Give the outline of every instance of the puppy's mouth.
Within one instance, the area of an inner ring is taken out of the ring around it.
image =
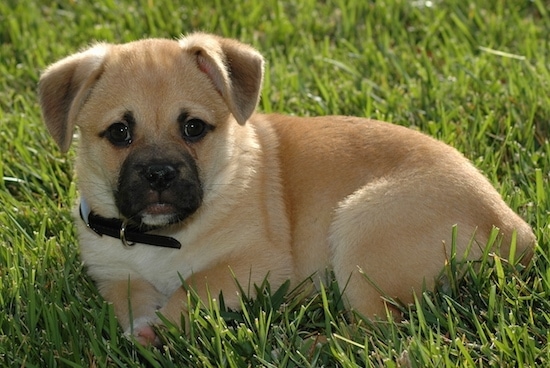
[[[123,194],[119,192],[116,198],[124,198],[124,200],[119,200],[118,207],[122,215],[131,223],[144,229],[156,229],[168,226],[182,222],[194,213],[200,206],[202,197],[200,187],[192,185],[181,185],[160,193],[149,190],[141,191],[136,188],[132,191]],[[183,190],[177,190],[183,188]]]
[[[184,221],[198,209],[201,203],[202,193],[200,185],[192,183],[186,179],[181,179],[171,186],[161,191],[148,188],[144,188],[143,182],[129,190],[125,190],[125,194],[119,193],[119,198],[125,198],[127,199],[119,202],[119,208],[121,212],[129,221],[134,223],[139,226],[147,228],[160,228],[175,224]]]
[[[167,203],[162,203],[160,202],[147,205],[139,214],[140,222],[145,225],[152,227],[161,227],[169,225],[180,221],[178,214],[178,211],[174,205]]]
[[[176,212],[176,210],[174,206],[170,204],[166,203],[162,203],[158,202],[160,203],[155,203],[148,206],[147,206],[143,212],[144,214],[153,215],[170,215]]]

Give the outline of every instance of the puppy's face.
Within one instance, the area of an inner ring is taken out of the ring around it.
[[[139,225],[159,227],[182,221],[198,210],[209,191],[231,166],[230,162],[240,127],[252,113],[257,102],[261,83],[262,59],[254,50],[210,36],[198,34],[179,41],[148,40],[122,45],[101,45],[58,62],[48,69],[41,80],[41,98],[45,119],[52,134],[62,149],[67,149],[74,124],[80,127],[80,141],[76,167],[80,191],[90,204],[104,216],[121,217]]]
[[[161,226],[182,220],[197,210],[201,203],[203,195],[203,183],[208,177],[201,177],[198,172],[208,173],[212,165],[212,154],[216,149],[212,135],[220,135],[217,129],[224,130],[220,125],[226,125],[230,114],[227,106],[206,75],[197,70],[191,57],[182,54],[177,44],[156,42],[137,48],[122,48],[108,55],[104,65],[105,69],[91,92],[76,121],[81,133],[81,143],[77,168],[81,190],[95,191],[98,183],[102,192],[112,197],[105,202],[114,204],[122,217],[139,224]]]

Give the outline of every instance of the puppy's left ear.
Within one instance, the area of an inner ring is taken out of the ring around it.
[[[259,100],[262,82],[264,60],[261,54],[252,47],[231,39],[222,38],[212,35],[201,33],[195,33],[180,40],[181,47],[195,57],[198,69],[207,75],[226,102],[231,112],[239,124],[245,124],[255,110]]]

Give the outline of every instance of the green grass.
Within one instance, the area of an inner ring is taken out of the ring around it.
[[[483,1],[349,0],[283,2],[275,0],[226,2],[220,0],[156,1],[25,1],[7,0],[0,2],[0,192],[0,364],[8,367],[199,366],[250,367],[382,366],[391,367],[516,367],[550,366],[550,184],[550,11],[545,0],[520,1],[492,0]],[[123,42],[145,37],[174,37],[196,30],[209,31],[243,40],[256,46],[267,58],[266,76],[260,110],[302,115],[345,114],[374,117],[419,129],[460,149],[488,176],[510,205],[532,225],[539,240],[535,261],[527,270],[489,254],[478,264],[462,264],[452,259],[444,272],[451,276],[436,290],[418,295],[415,305],[403,306],[404,322],[366,321],[348,316],[342,308],[337,286],[329,281],[325,290],[307,299],[296,290],[262,288],[258,300],[243,299],[243,311],[235,313],[215,304],[192,308],[188,336],[170,327],[161,331],[163,349],[142,348],[122,337],[111,308],[101,299],[80,263],[69,210],[78,196],[72,177],[72,152],[63,157],[45,131],[37,104],[36,85],[41,70],[50,63],[96,40]],[[463,269],[463,278],[453,277],[456,269]]]

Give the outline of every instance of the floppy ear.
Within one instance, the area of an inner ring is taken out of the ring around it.
[[[49,66],[42,75],[39,82],[39,98],[43,116],[48,130],[63,153],[68,151],[72,138],[76,117],[91,90],[103,71],[103,64],[108,48],[107,44],[99,44],[87,50],[67,57]]]
[[[241,43],[235,40],[223,38],[203,33],[195,33],[180,40],[180,44],[183,49],[195,56],[198,69],[207,75],[226,102],[231,112],[239,124],[245,124],[252,114],[258,104],[262,82],[264,60],[260,53],[250,46]]]

